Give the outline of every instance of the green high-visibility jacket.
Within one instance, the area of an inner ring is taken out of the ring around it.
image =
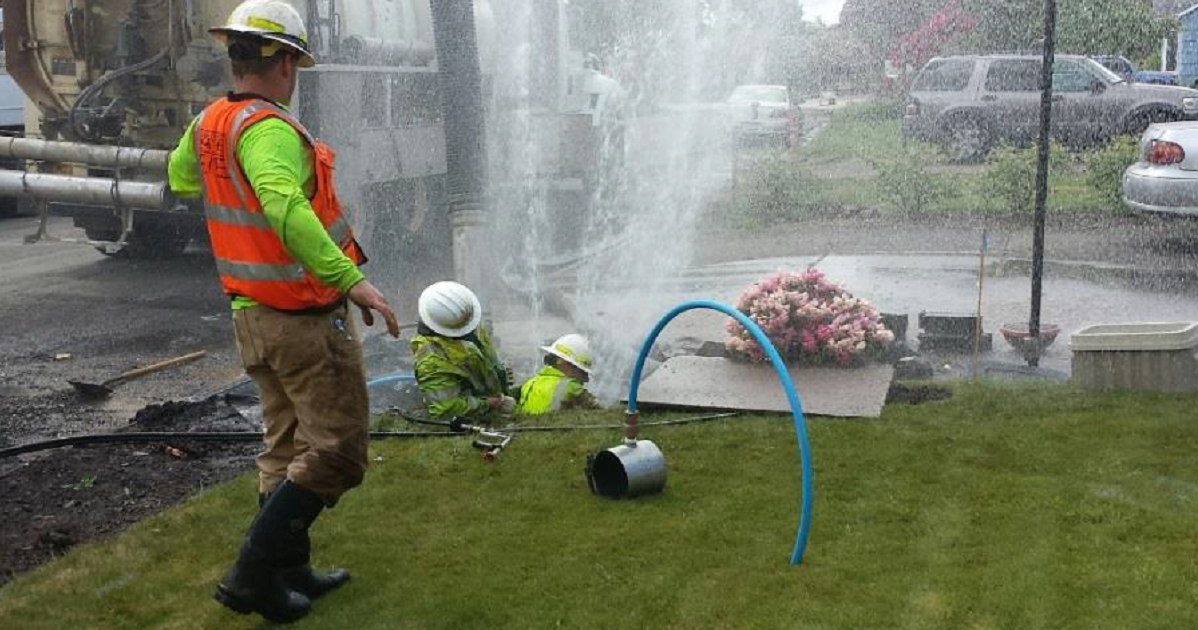
[[[600,407],[593,395],[588,392],[580,382],[567,376],[555,367],[547,366],[539,371],[537,375],[523,384],[521,388],[517,409],[518,415],[539,415],[563,409],[580,408],[594,409]]]
[[[410,342],[415,363],[415,375],[430,417],[446,420],[456,418],[486,415],[490,410],[486,399],[506,395],[507,389],[505,370],[496,353],[484,328],[480,327],[476,332],[477,343],[467,339],[442,337],[435,335],[415,335]]]

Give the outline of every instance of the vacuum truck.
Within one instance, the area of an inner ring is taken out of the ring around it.
[[[28,97],[25,138],[0,138],[0,159],[25,160],[26,170],[0,170],[0,195],[29,198],[44,213],[68,215],[102,251],[140,257],[178,254],[191,240],[207,238],[200,204],[172,198],[164,183],[167,157],[194,116],[232,85],[225,51],[208,35],[208,29],[224,22],[240,0],[3,0],[4,38],[8,71]],[[291,0],[306,20],[312,49],[320,64],[302,72],[294,108],[301,122],[338,152],[337,183],[344,207],[368,251],[375,240],[388,246],[372,250],[374,260],[395,250],[426,264],[449,264],[451,238],[444,191],[445,155],[436,53],[428,0]],[[557,125],[588,132],[596,100],[585,95],[586,75],[582,55],[570,49],[562,0],[533,0],[538,31],[552,54],[536,54],[532,62],[541,74],[532,82],[548,91],[543,103]],[[496,20],[490,0],[475,0],[475,20],[485,94],[496,51]]]

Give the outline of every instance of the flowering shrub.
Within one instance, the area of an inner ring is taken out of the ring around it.
[[[855,365],[895,340],[893,333],[885,328],[876,309],[865,300],[853,297],[842,285],[827,280],[823,273],[813,268],[799,273],[781,271],[754,284],[743,293],[737,303],[737,308],[760,326],[784,358],[810,364]],[[728,336],[725,346],[730,356],[756,362],[767,361],[765,352],[748,331],[734,320],[727,325]]]

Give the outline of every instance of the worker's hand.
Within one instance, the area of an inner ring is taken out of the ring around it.
[[[488,399],[488,404],[491,409],[505,415],[513,414],[516,402],[514,398],[505,395]]]
[[[372,311],[376,311],[384,318],[389,334],[393,337],[398,338],[400,330],[396,315],[382,293],[367,280],[363,279],[359,282],[349,291],[348,296],[361,310],[363,322],[368,326],[372,326],[374,322]]]

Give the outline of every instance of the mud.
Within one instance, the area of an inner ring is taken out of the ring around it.
[[[55,449],[1,462],[0,491],[5,498],[0,504],[0,585],[76,545],[119,532],[127,526],[188,498],[201,489],[228,480],[252,468],[257,443],[222,444],[177,438],[154,444],[112,445]],[[213,400],[198,402],[173,402],[151,405],[139,411],[122,431],[155,432],[252,431],[257,428],[227,404]]]

